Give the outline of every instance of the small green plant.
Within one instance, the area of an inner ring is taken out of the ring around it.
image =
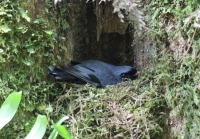
[[[22,94],[21,90],[20,92],[15,92],[10,94],[6,99],[2,105],[0,111],[0,121],[1,125],[0,126],[0,130],[8,123],[12,120],[15,114],[16,113],[20,103],[22,95]],[[46,131],[47,125],[47,117],[43,115],[38,115],[35,123],[28,135],[24,138],[27,139],[42,139]],[[68,139],[72,139],[72,136],[71,138],[70,134],[65,127],[60,124],[68,118],[67,116],[66,116],[62,118],[54,125],[54,129],[53,131],[49,137],[49,139],[56,139],[56,138],[58,134],[62,136],[63,138]]]
[[[15,92],[10,94],[6,99],[2,105],[0,111],[0,121],[1,125],[0,126],[0,130],[8,123],[11,121],[16,113],[20,103],[22,95],[22,94],[21,90],[20,92]],[[38,115],[37,119],[33,127],[30,132],[25,139],[32,139],[36,138],[38,139],[42,139],[43,136],[46,130],[47,123],[47,119],[46,116]]]
[[[68,119],[68,116],[65,116],[59,120],[56,124],[53,124],[54,129],[48,139],[56,139],[56,138],[58,134],[64,138],[65,139],[72,139],[72,138],[69,132],[65,127],[66,126],[61,125],[61,123],[67,119]]]

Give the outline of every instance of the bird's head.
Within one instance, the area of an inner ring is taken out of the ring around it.
[[[121,77],[123,81],[127,81],[125,80],[130,79],[132,80],[137,79],[140,73],[141,72],[131,67],[130,70],[129,70],[125,72],[121,73]]]

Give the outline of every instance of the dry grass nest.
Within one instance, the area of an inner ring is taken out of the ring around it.
[[[165,109],[164,99],[159,90],[157,86],[153,86],[150,81],[142,77],[141,76],[139,80],[129,81],[113,86],[108,86],[105,88],[97,88],[87,84],[88,85],[62,84],[63,88],[61,95],[57,96],[56,100],[54,104],[54,115],[60,116],[63,115],[68,115],[69,117],[65,124],[73,137],[79,139],[83,138],[92,139],[96,138],[101,139],[109,138],[113,139],[118,138],[128,139],[155,138],[160,137],[162,130],[164,113]]]

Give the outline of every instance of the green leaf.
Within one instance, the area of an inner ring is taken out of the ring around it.
[[[66,126],[60,125],[54,125],[54,127],[57,131],[60,136],[61,136],[65,139],[72,139],[72,138],[69,132],[65,127]]]
[[[51,30],[45,30],[44,32],[49,35],[52,35],[53,33],[53,31]]]
[[[56,124],[57,125],[61,125],[62,123],[63,122],[68,119],[70,118],[67,116],[65,116],[61,118]]]
[[[37,119],[33,127],[29,133],[26,137],[25,139],[42,139],[42,138],[44,135],[46,130],[47,124],[47,117],[43,115],[39,115],[38,114]]]
[[[35,51],[33,48],[28,48],[28,52],[32,54],[36,52]]]
[[[17,111],[19,104],[21,100],[22,92],[15,92],[11,94],[10,94],[4,102],[1,107],[0,112],[0,129],[2,129],[14,116]]]
[[[26,65],[29,66],[31,65],[31,62],[26,60],[21,61]]]
[[[22,16],[26,21],[30,22],[30,18],[27,13],[27,12],[24,11],[24,9],[20,8],[19,9]]]
[[[199,101],[200,101],[198,97],[197,93],[194,92],[193,95],[195,104],[198,105],[199,105]]]
[[[0,28],[0,32],[6,33],[12,30],[7,26],[9,25],[1,25]]]
[[[51,133],[48,139],[55,139],[57,137],[58,133],[58,132],[54,126],[54,128],[54,129]],[[65,116],[59,120],[59,121],[53,126],[57,125],[61,125],[62,122],[70,118],[67,116]]]
[[[54,129],[51,133],[48,139],[56,139],[56,138],[58,134],[58,133],[55,128]]]
[[[6,15],[7,13],[3,11],[0,11],[0,15]]]
[[[38,19],[37,19],[33,21],[33,23],[38,24],[40,23]]]
[[[18,30],[24,34],[25,33],[28,31],[28,27],[24,25],[19,25],[17,28]]]
[[[61,60],[61,58],[58,54],[57,57],[59,60],[60,62]]]

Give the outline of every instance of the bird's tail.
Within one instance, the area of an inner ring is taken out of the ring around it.
[[[53,66],[50,66],[48,67],[49,71],[49,75],[54,78],[60,80],[62,80],[70,82],[76,82],[79,80],[77,78],[70,74],[64,71],[63,69],[57,68]]]

